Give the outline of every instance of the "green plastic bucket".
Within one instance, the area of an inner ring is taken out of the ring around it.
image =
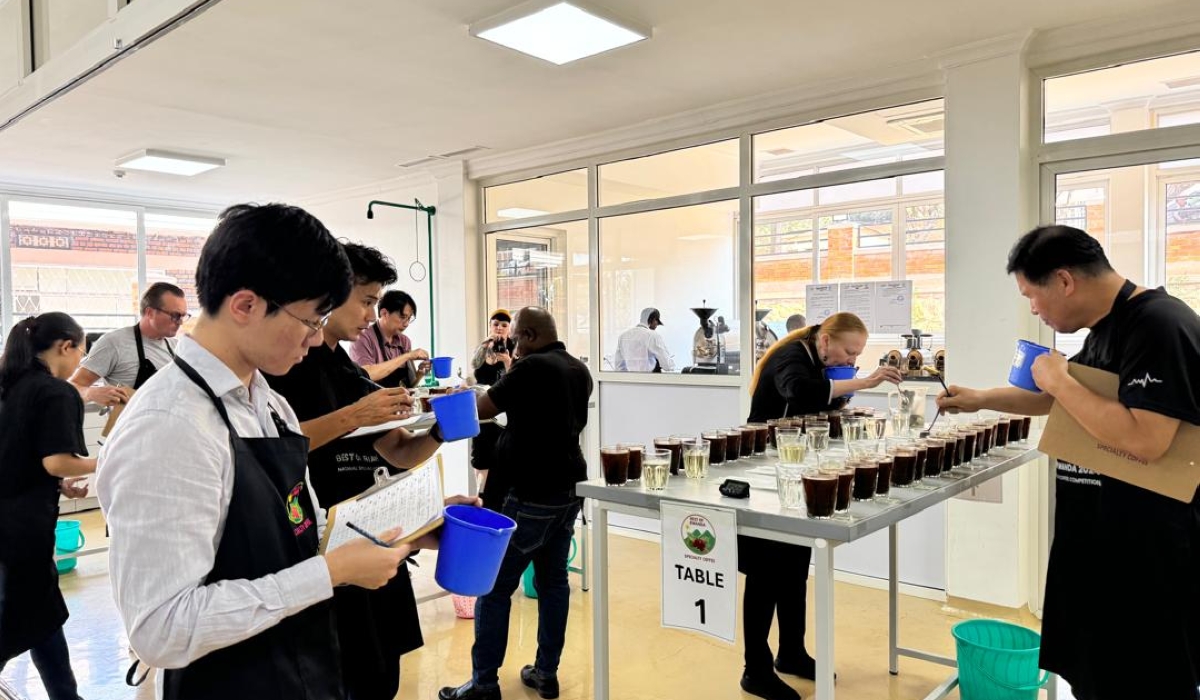
[[[524,595],[529,598],[536,599],[538,597],[535,580],[534,568],[531,562],[523,574],[522,580]],[[576,557],[578,545],[576,539],[572,537],[570,551],[567,565],[569,567]]]
[[[998,620],[981,619],[958,622],[951,630],[956,641],[960,694],[962,700],[1036,700],[1038,692],[1049,680],[1050,674],[1039,670],[1040,635],[1030,629]]]
[[[59,520],[56,525],[56,555],[70,554],[78,551],[85,543],[85,539],[81,529],[81,521],[73,520]],[[56,567],[59,573],[66,573],[76,568],[77,560],[74,556],[56,560]]]

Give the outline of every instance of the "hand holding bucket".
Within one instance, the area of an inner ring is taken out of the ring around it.
[[[462,390],[431,398],[429,402],[436,417],[442,438],[448,442],[476,437],[480,431],[475,391]]]
[[[506,516],[484,508],[465,505],[450,505],[445,510],[445,522],[441,535],[435,578],[440,587],[458,595],[479,596],[489,593],[493,586],[510,539],[516,528],[516,523]]]
[[[436,357],[432,358],[431,362],[434,376],[438,379],[446,379],[452,377],[453,357],[444,357]]]
[[[1008,378],[1010,384],[1019,388],[1036,393],[1043,393],[1034,380],[1032,373],[1032,366],[1037,357],[1051,352],[1050,348],[1026,340],[1020,339],[1017,343]]]

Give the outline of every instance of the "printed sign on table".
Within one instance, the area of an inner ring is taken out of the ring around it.
[[[663,501],[661,505],[662,565],[662,625],[668,627],[697,631],[733,644],[735,640],[737,603],[737,539],[735,510],[700,507],[687,504]]]

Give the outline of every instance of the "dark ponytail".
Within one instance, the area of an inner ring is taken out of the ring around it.
[[[85,341],[84,330],[70,315],[59,312],[48,312],[35,317],[29,317],[16,324],[8,335],[3,353],[0,357],[0,397],[7,393],[18,380],[37,366],[40,361],[38,355],[64,339],[81,346]]]

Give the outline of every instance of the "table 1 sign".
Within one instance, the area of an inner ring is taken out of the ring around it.
[[[662,575],[662,623],[664,627],[687,629],[704,633],[733,644],[735,640],[737,603],[737,543],[735,510],[710,508],[664,501],[661,505]]]

